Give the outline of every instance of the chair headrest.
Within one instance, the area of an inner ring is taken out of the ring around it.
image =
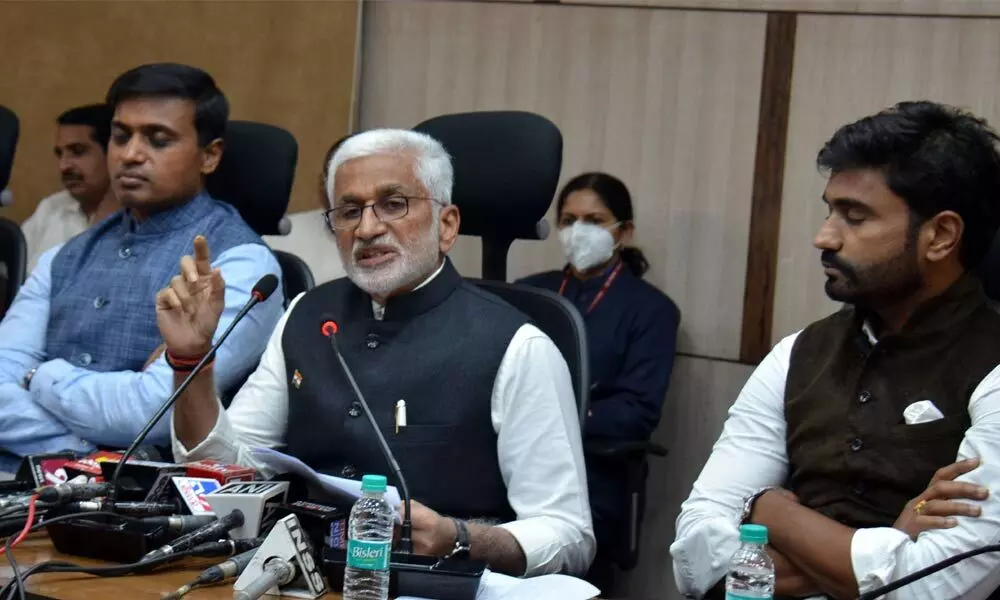
[[[451,156],[455,175],[453,201],[461,210],[461,233],[485,238],[514,239],[538,239],[545,236],[538,228],[554,197],[558,183],[562,157],[562,137],[558,128],[548,119],[533,113],[512,111],[450,114],[432,118],[417,125],[414,130],[427,134],[441,142]]]
[[[13,165],[14,157],[19,135],[19,121],[14,112],[4,106],[0,106],[0,190],[2,190],[8,185]]]
[[[207,178],[206,188],[214,198],[232,204],[251,228],[261,235],[272,235],[280,233],[280,223],[288,207],[297,161],[297,141],[287,130],[271,125],[247,121],[228,121],[224,140],[225,144],[222,161],[216,171]]]
[[[976,269],[976,273],[981,279],[986,294],[994,301],[1000,302],[1000,232],[998,232],[990,248],[980,264]]]

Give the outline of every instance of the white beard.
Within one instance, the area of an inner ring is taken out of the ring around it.
[[[436,218],[428,234],[415,242],[411,248],[405,248],[389,233],[366,242],[355,240],[350,256],[340,255],[347,275],[353,283],[370,295],[384,298],[432,273],[440,265],[439,222]],[[398,253],[397,257],[388,263],[369,268],[360,266],[355,257],[359,249],[375,245],[390,247]]]

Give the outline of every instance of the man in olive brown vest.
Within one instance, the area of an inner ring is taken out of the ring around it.
[[[757,368],[730,411],[724,430],[677,520],[677,537],[671,549],[678,588],[690,598],[719,590],[738,542],[739,523],[767,525],[779,596],[853,598],[951,556],[1000,540],[1000,502],[988,490],[1000,484],[1000,316],[989,305],[979,280],[970,273],[983,259],[1000,225],[1000,159],[997,136],[984,121],[954,108],[928,102],[908,102],[840,128],[821,150],[817,163],[829,176],[823,199],[830,211],[815,240],[825,272],[827,294],[846,308],[781,341]],[[986,599],[1000,584],[1000,554],[988,554],[939,572],[888,596],[901,598]]]

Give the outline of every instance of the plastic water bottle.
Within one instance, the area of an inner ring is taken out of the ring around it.
[[[772,599],[774,594],[775,576],[774,564],[765,549],[768,539],[768,532],[766,526],[749,524],[740,526],[740,539],[741,545],[731,560],[726,581],[726,600]]]
[[[363,496],[354,504],[350,514],[348,526],[347,557],[344,577],[343,600],[387,600],[389,589],[389,563],[393,530],[393,510],[385,498],[387,483],[386,477],[381,475],[364,475],[362,481]]]

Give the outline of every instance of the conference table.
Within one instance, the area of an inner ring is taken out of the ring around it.
[[[194,579],[204,568],[220,562],[226,558],[199,558],[181,560],[148,574],[120,577],[100,577],[78,573],[46,573],[33,575],[26,581],[27,600],[102,600],[116,597],[121,600],[157,600]],[[19,570],[23,571],[35,564],[51,560],[62,560],[85,566],[107,566],[115,564],[86,558],[62,554],[55,550],[47,535],[43,532],[29,535],[13,551]],[[193,590],[184,597],[193,600],[204,600],[233,599],[232,587],[233,579],[226,583]],[[5,585],[12,576],[12,571],[5,557],[0,556],[0,586]],[[323,599],[341,600],[341,593],[327,592]],[[31,593],[38,595],[32,599]]]
[[[25,588],[28,592],[60,600],[102,600],[116,597],[121,600],[156,600],[194,579],[205,568],[226,558],[183,559],[150,574],[121,577],[99,577],[77,573],[58,573],[32,575],[27,581]],[[87,566],[101,566],[111,564],[91,559],[61,554],[56,551],[45,532],[27,537],[13,552],[21,572],[34,564],[49,560],[63,560]],[[232,579],[227,583],[192,591],[184,597],[192,600],[233,599]],[[6,557],[0,556],[0,579],[5,584],[13,575]],[[323,598],[339,600],[342,596],[338,593],[329,593]]]

